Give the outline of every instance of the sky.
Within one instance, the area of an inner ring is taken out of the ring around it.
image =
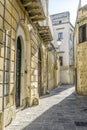
[[[50,15],[63,12],[69,11],[70,13],[70,20],[73,25],[75,24],[76,16],[77,16],[77,12],[79,1],[80,0],[49,0],[49,11]],[[81,6],[85,6],[83,5],[87,4],[87,0],[82,0],[81,5]]]

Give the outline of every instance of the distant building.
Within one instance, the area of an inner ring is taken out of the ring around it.
[[[68,12],[64,12],[62,13],[51,15],[51,16],[53,27],[54,34],[53,37],[53,41],[52,41],[55,47],[58,48],[57,51],[59,55],[60,63],[60,73],[61,71],[60,76],[60,80],[61,84],[73,84],[74,81],[73,76],[73,66],[74,62],[73,55],[74,42],[73,37],[73,32],[74,28],[70,22],[70,13]],[[59,47],[57,44],[57,40],[61,40],[61,44]]]

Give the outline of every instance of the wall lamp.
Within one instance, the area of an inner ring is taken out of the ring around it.
[[[55,50],[55,52],[57,48],[58,50],[61,44],[62,43],[60,39],[58,39],[57,42],[58,47],[56,47],[52,44],[54,43],[50,43],[51,47],[48,47],[49,52],[50,51]]]
[[[59,38],[57,41],[57,45],[60,46],[62,42],[61,41]]]

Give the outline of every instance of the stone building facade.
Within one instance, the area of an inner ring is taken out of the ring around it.
[[[75,81],[76,87],[76,92],[81,95],[87,95],[87,5],[84,6],[79,8],[78,10],[77,19],[75,27],[74,35],[75,39],[74,38],[75,42],[74,43],[76,44],[74,45],[75,49],[74,48],[75,52],[75,75],[76,83]]]
[[[45,94],[46,94],[47,90],[48,90],[47,85],[48,87],[47,66],[47,47],[51,40],[52,40],[52,36],[50,30],[48,20],[48,0],[41,1],[39,0],[35,1],[29,0],[0,0],[0,124],[1,128],[0,129],[4,129],[2,127],[7,125],[15,118],[17,110],[20,110],[25,108],[26,107],[39,104],[39,96]]]
[[[51,15],[51,17],[53,26],[54,36],[53,34],[53,39],[52,43],[53,43],[59,55],[60,63],[60,80],[61,84],[73,84],[74,82],[73,73],[74,75],[73,71],[74,73],[73,69],[74,71],[73,65],[74,67],[74,40],[73,36],[74,28],[70,22],[70,13],[68,12],[64,12],[62,13]],[[61,45],[59,47],[57,44],[57,40],[60,40],[61,41]]]
[[[57,87],[60,83],[60,64],[59,57],[57,53],[55,48],[52,43],[50,43],[48,49],[48,61],[47,59],[48,63],[48,90],[50,91],[52,89]]]

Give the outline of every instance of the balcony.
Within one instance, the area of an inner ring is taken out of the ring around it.
[[[45,19],[45,16],[42,5],[40,0],[20,0],[23,6],[27,12],[29,16],[29,18],[33,21],[31,22],[38,23],[36,22],[41,21]]]
[[[43,40],[43,41],[45,44],[46,46],[48,43],[48,42],[53,40],[52,37],[52,36],[49,26],[38,26],[38,30],[40,35]]]

